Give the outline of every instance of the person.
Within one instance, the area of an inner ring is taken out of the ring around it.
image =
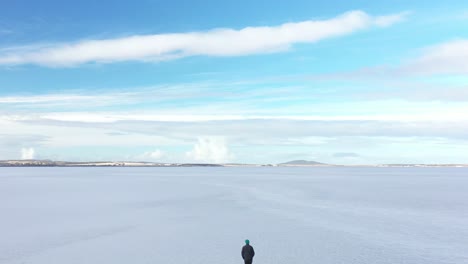
[[[255,252],[253,248],[250,244],[250,242],[249,240],[245,240],[245,244],[242,248],[241,254],[245,264],[252,264],[253,258],[255,256]]]

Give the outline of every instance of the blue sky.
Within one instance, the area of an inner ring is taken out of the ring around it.
[[[68,160],[140,160],[170,162],[224,162],[275,163],[295,159],[308,159],[337,164],[412,163],[466,163],[468,159],[468,81],[468,6],[461,1],[347,1],[343,2],[317,1],[144,1],[78,1],[71,3],[60,1],[11,1],[0,8],[0,159],[34,158]]]

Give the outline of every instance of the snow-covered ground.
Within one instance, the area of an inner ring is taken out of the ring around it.
[[[204,264],[227,264],[242,263],[240,252],[244,239],[250,239],[257,253],[254,263],[271,264],[405,263],[420,264],[468,263],[468,169],[463,168],[191,168],[0,168],[0,263],[69,264],[141,264],[145,263]]]

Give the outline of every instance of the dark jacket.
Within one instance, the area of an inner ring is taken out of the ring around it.
[[[241,254],[243,259],[246,260],[252,260],[255,254],[253,247],[249,245],[244,245],[246,246],[243,246]]]

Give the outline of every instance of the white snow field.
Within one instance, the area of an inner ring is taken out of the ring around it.
[[[243,263],[239,253],[245,239],[250,239],[257,253],[254,264],[334,264],[397,263],[420,264],[468,263],[468,168],[288,168],[272,167],[250,168],[190,168],[0,168],[0,263],[65,264],[167,264],[226,264]]]

